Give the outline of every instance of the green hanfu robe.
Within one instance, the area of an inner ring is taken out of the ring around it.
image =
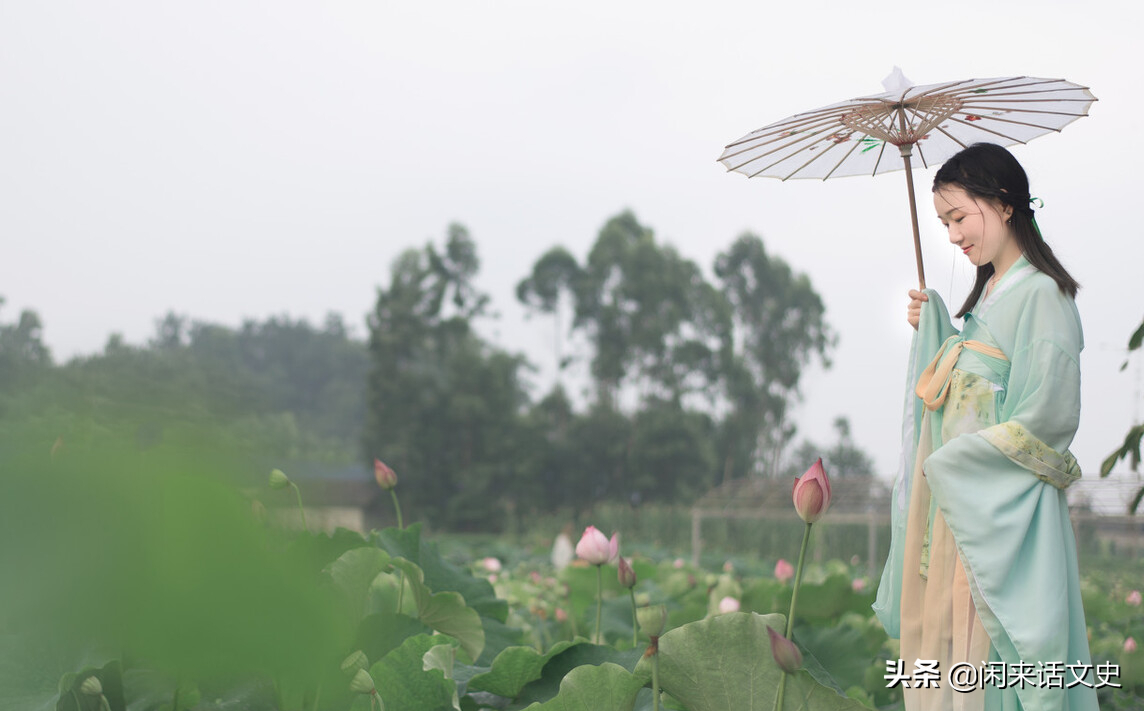
[[[1021,257],[966,316],[963,330],[955,329],[938,294],[928,289],[913,347],[904,416],[902,468],[893,488],[891,549],[873,609],[891,636],[902,640],[903,672],[910,675],[917,659],[940,661],[939,682],[903,690],[907,709],[987,709],[991,711],[1096,710],[1097,674],[1092,670],[1081,600],[1075,542],[1064,491],[1081,473],[1069,449],[1079,421],[1081,326],[1074,300],[1060,291],[1056,283]],[[971,665],[1005,677],[1002,683],[987,681],[973,693],[952,690],[948,675],[953,664]]]

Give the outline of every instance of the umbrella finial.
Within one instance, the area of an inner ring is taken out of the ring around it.
[[[886,92],[891,93],[902,93],[914,86],[913,82],[904,76],[901,69],[895,65],[891,73],[881,81]]]

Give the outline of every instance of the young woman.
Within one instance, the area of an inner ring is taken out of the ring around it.
[[[1038,232],[1025,171],[1007,150],[992,144],[973,144],[947,161],[934,177],[934,206],[952,241],[978,269],[975,284],[957,316],[965,320],[958,332],[936,291],[910,291],[908,321],[918,332],[912,354],[903,469],[895,486],[891,551],[874,610],[891,635],[900,637],[906,709],[986,709],[993,711],[1016,709],[1098,709],[1094,688],[1102,681],[1090,663],[1074,540],[1064,491],[1081,473],[1069,449],[1079,421],[1081,326],[1074,300],[1077,285]]]

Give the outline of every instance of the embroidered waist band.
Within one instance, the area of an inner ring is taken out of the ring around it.
[[[980,341],[966,340],[957,334],[946,340],[934,358],[920,376],[915,391],[916,395],[921,398],[927,409],[935,411],[944,405],[950,388],[952,371],[963,348],[971,350],[1001,360],[1008,360],[1001,350]]]

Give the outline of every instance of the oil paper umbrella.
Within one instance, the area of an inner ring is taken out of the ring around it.
[[[924,167],[939,164],[971,143],[986,141],[1009,147],[1061,129],[1086,114],[1095,98],[1087,88],[1059,79],[1024,77],[970,79],[914,87],[897,67],[883,82],[885,93],[857,98],[786,118],[754,131],[728,145],[718,160],[731,171],[786,180],[793,178],[827,178],[857,175],[873,175],[905,168],[920,288],[925,286],[911,162],[915,155]]]

